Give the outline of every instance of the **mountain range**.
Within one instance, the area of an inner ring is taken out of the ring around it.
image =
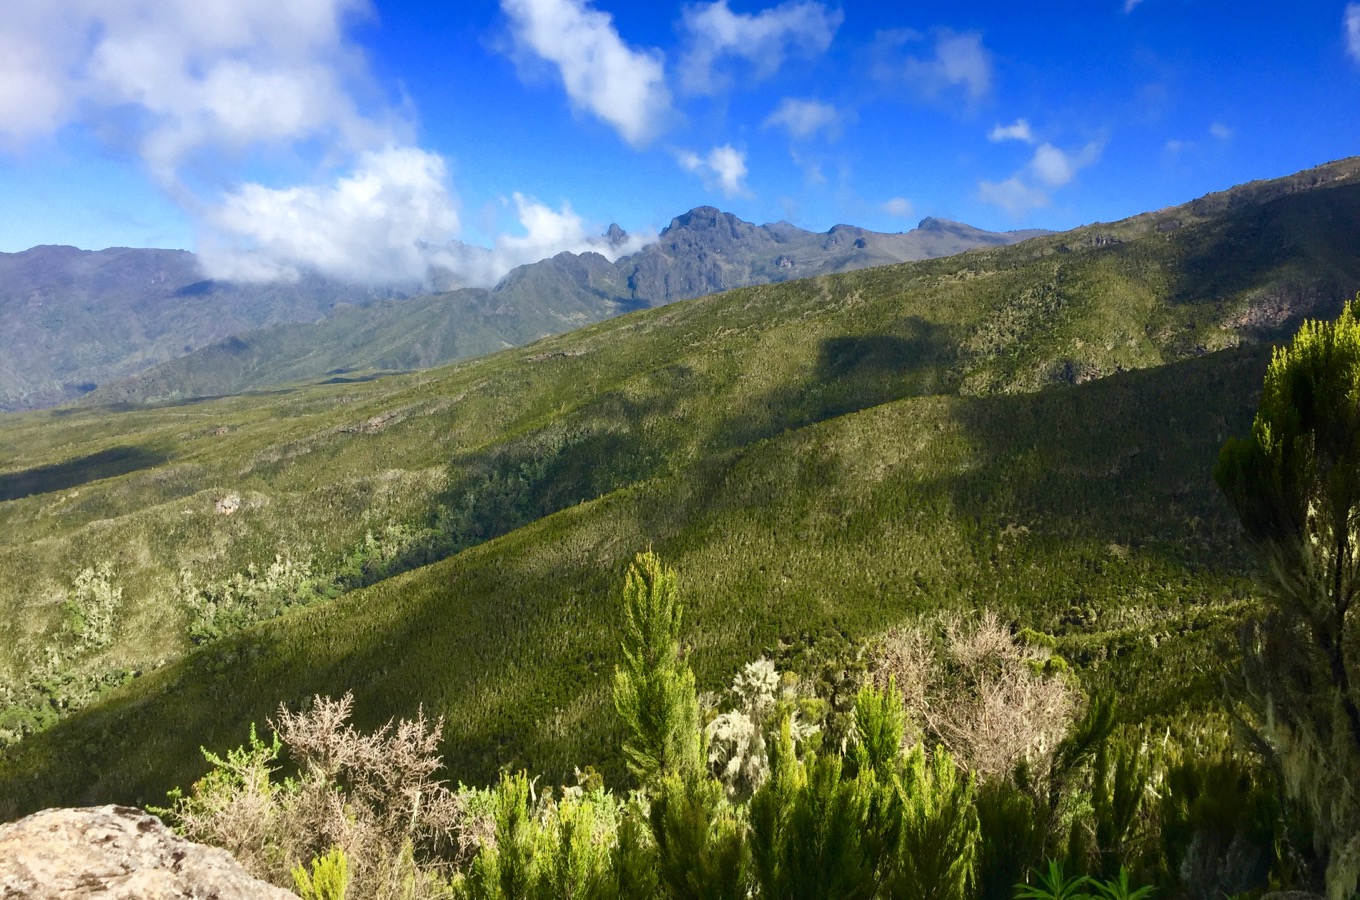
[[[747,287],[635,312],[456,365],[359,382],[297,385],[261,393],[148,407],[63,409],[10,415],[0,421],[0,738],[19,741],[0,753],[0,818],[49,805],[154,802],[205,771],[199,747],[234,748],[283,704],[353,692],[356,726],[369,729],[395,716],[440,716],[450,778],[482,783],[523,767],[553,783],[590,764],[616,784],[624,771],[608,703],[618,653],[616,592],[628,561],[649,545],[679,573],[690,659],[703,690],[725,686],[744,663],[764,655],[797,677],[837,685],[866,641],[899,623],[983,607],[1055,649],[1087,692],[1117,691],[1123,722],[1182,721],[1211,707],[1230,662],[1219,652],[1251,605],[1250,555],[1210,473],[1222,442],[1249,429],[1272,342],[1288,338],[1305,316],[1332,316],[1360,285],[1360,159],[1351,159],[1123,220],[952,256]]]
[[[0,326],[8,336],[0,355],[0,411],[48,406],[92,392],[88,402],[138,402],[230,393],[286,381],[375,371],[416,369],[491,352],[639,308],[741,286],[942,255],[1024,239],[1040,232],[992,233],[933,218],[904,234],[882,234],[843,225],[819,235],[782,222],[759,227],[707,206],[676,217],[655,242],[612,263],[599,253],[564,254],[513,270],[493,289],[463,289],[430,294],[430,283],[377,287],[340,283],[311,274],[293,282],[253,285],[204,280],[191,253],[120,248],[95,252],[66,247],[41,247],[0,257]],[[607,235],[610,245],[621,246],[628,237],[614,225]],[[449,272],[433,275],[445,288],[455,281]]]

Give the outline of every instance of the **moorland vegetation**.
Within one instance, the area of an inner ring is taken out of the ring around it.
[[[271,714],[282,738],[313,696],[345,696],[351,744],[405,737],[408,758],[432,759],[435,738],[446,774],[482,787],[448,795],[455,866],[471,882],[491,842],[530,868],[497,856],[494,871],[546,871],[548,843],[573,860],[586,817],[642,846],[696,853],[675,872],[714,867],[780,895],[783,825],[755,843],[756,801],[788,811],[813,794],[846,814],[894,795],[892,850],[859,857],[880,891],[902,875],[904,835],[930,818],[911,798],[946,797],[985,833],[988,814],[1047,825],[1007,863],[1020,879],[1050,858],[1114,884],[1122,866],[1138,884],[1176,885],[1188,868],[1226,866],[1210,845],[1253,851],[1262,881],[1321,880],[1337,843],[1308,815],[1284,815],[1271,768],[1227,743],[1221,684],[1234,676],[1241,623],[1258,620],[1251,551],[1263,541],[1208,477],[1225,439],[1249,432],[1272,340],[1289,336],[1305,315],[1333,314],[1359,283],[1360,164],[1348,161],[1129,220],[957,257],[737,291],[624,317],[517,350],[431,372],[145,409],[61,410],[9,418],[0,436],[14,461],[0,477],[0,689],[3,693],[0,815],[101,799],[148,804],[214,770],[250,769],[260,798],[286,783],[259,774],[269,743],[250,744],[214,768],[197,749],[234,747]],[[618,660],[617,586],[648,543],[684,577],[687,627],[672,689],[711,694],[673,735],[704,735],[703,776],[639,772],[638,714],[610,716]],[[411,834],[370,855],[318,828],[311,843],[268,864],[305,867],[341,845],[353,879],[419,862],[432,835]],[[1046,758],[1007,756],[982,726],[1018,702],[1043,729]],[[1276,687],[1253,675],[1228,711],[1240,721],[1329,672],[1325,653]],[[1297,760],[1347,733],[1325,719],[1346,685],[1263,742],[1302,735]],[[993,698],[983,646],[1020,665]],[[865,764],[863,735],[893,735],[898,707],[905,740]],[[646,816],[633,815],[623,788],[651,784]],[[1268,615],[1256,631],[1264,660],[1281,653]],[[1287,803],[1321,797],[1294,768]],[[363,793],[333,759],[316,770],[349,785],[346,803]],[[310,778],[306,748],[293,752],[295,785]],[[1221,820],[1231,823],[1196,840],[1193,821]],[[580,793],[555,791],[587,762]]]

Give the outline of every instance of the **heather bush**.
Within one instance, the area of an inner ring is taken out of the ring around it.
[[[80,653],[105,648],[113,641],[117,615],[123,601],[123,588],[114,585],[112,568],[106,561],[94,566],[85,568],[77,575],[72,589],[63,606],[66,614],[65,629],[73,638],[75,652]]]
[[[440,763],[435,748],[441,723],[427,721],[423,716],[391,723],[368,735],[357,731],[348,722],[353,699],[348,695],[338,700],[316,697],[308,709],[295,712],[280,707],[269,743],[259,738],[253,728],[248,744],[223,756],[203,751],[213,768],[186,793],[173,792],[169,808],[160,811],[187,837],[226,848],[252,873],[280,885],[291,885],[297,868],[336,849],[346,858],[354,896],[385,898],[436,897],[448,892],[442,885],[457,862],[461,831],[469,821],[462,798],[433,777]],[[277,778],[285,751],[298,770],[294,777]]]
[[[190,837],[225,846],[253,872],[313,897],[516,899],[521,898],[733,898],[908,898],[912,900],[1143,899],[1153,884],[1169,898],[1196,900],[1288,882],[1281,807],[1267,772],[1191,733],[1164,734],[1157,743],[1136,729],[1117,730],[1116,704],[1102,696],[1081,703],[1044,654],[1030,651],[994,620],[895,633],[879,651],[881,663],[858,692],[844,743],[822,748],[800,714],[810,699],[766,657],[741,667],[701,728],[693,676],[680,649],[683,611],[673,572],[645,553],[630,568],[621,601],[624,640],[614,694],[639,787],[628,796],[609,790],[594,769],[577,770],[576,784],[556,788],[525,772],[503,775],[492,788],[450,790],[436,778],[439,724],[418,715],[365,735],[348,724],[353,700],[316,698],[303,710],[279,709],[268,742],[252,733],[248,744],[221,756],[205,752],[214,769],[164,811]],[[1023,727],[1012,705],[1051,717]],[[986,741],[1015,739],[1023,746],[989,747]],[[947,689],[942,671],[959,675],[960,685]]]
[[[873,679],[883,688],[891,680],[902,698],[909,726],[905,739],[945,747],[960,764],[980,778],[1009,776],[1021,764],[1038,773],[1051,764],[1050,755],[1061,739],[1077,710],[1077,693],[1048,648],[1021,641],[990,612],[973,622],[947,616],[937,627],[894,628],[880,642]]]

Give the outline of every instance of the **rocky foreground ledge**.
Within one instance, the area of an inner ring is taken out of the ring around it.
[[[250,876],[226,851],[188,841],[171,832],[159,819],[137,808],[111,806],[45,810],[13,823],[0,825],[0,899],[5,900],[77,900],[84,897],[116,900],[296,900],[296,895]]]

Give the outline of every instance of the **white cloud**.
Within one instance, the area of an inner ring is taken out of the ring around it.
[[[511,21],[516,40],[525,48],[556,66],[571,103],[607,122],[630,144],[641,147],[654,139],[672,113],[670,95],[665,83],[663,56],[656,50],[632,50],[620,37],[609,14],[593,9],[587,0],[502,0],[502,8]]]
[[[882,210],[888,215],[901,218],[907,218],[913,216],[914,206],[909,199],[899,197],[895,197],[882,204]]]
[[[597,252],[611,260],[636,252],[655,239],[654,235],[630,235],[626,241],[612,246],[604,236],[589,234],[583,220],[567,205],[557,210],[516,192],[512,198],[523,235],[499,235],[491,248],[456,243],[434,250],[430,256],[433,263],[458,273],[469,285],[490,287],[513,268],[535,262],[565,251],[574,253]]]
[[[1360,61],[1360,3],[1347,3],[1344,14],[1344,24],[1346,35],[1348,52],[1355,60]]]
[[[935,30],[933,51],[930,55],[898,57],[902,47],[925,40],[925,35],[909,30],[879,32],[876,50],[880,58],[874,70],[875,76],[888,81],[906,81],[925,97],[934,99],[951,89],[962,89],[971,100],[978,100],[990,92],[993,68],[992,55],[983,45],[981,34],[976,32],[958,32],[945,28]]]
[[[1184,151],[1190,149],[1194,146],[1192,142],[1176,139],[1169,139],[1164,146],[1165,153],[1170,156],[1177,156]]]
[[[1030,170],[1034,177],[1049,187],[1055,188],[1065,186],[1074,178],[1077,171],[1093,163],[1099,157],[1104,145],[1099,142],[1091,142],[1075,154],[1069,154],[1046,142],[1037,148],[1030,164]]]
[[[753,67],[755,79],[772,76],[790,55],[813,56],[826,51],[844,18],[843,12],[809,0],[791,0],[753,14],[733,13],[726,0],[717,0],[711,3],[686,6],[683,15],[683,26],[689,37],[690,47],[679,66],[681,87],[687,92],[697,94],[715,94],[731,86],[731,76],[719,71],[719,61],[725,57],[742,58]]]
[[[994,142],[1001,142],[1009,140],[1015,140],[1030,144],[1035,144],[1036,140],[1032,132],[1031,127],[1026,119],[1021,118],[1009,126],[1003,126],[997,123],[988,136],[988,140]]]
[[[1051,192],[1068,184],[1074,179],[1078,171],[1096,162],[1103,150],[1103,141],[1092,141],[1076,152],[1066,152],[1049,143],[1039,145],[1027,166],[1011,177],[1001,182],[983,181],[979,183],[979,195],[982,200],[999,206],[1017,218],[1034,209],[1047,206],[1051,201]]]
[[[1051,201],[1047,192],[1027,184],[1017,175],[1000,182],[983,181],[979,183],[979,196],[985,202],[999,206],[1017,219],[1034,209],[1048,206]]]
[[[73,68],[83,50],[89,24],[69,15],[56,3],[17,3],[7,8],[0,23],[0,141],[7,146],[16,147],[29,140],[51,134],[74,114],[78,92]]]
[[[199,252],[208,277],[237,281],[292,280],[308,269],[363,283],[422,282],[433,268],[447,269],[469,286],[491,287],[512,269],[564,252],[598,252],[612,260],[636,251],[655,238],[650,235],[632,235],[622,244],[611,245],[605,236],[589,234],[584,220],[565,204],[557,210],[516,192],[511,199],[522,234],[500,234],[489,248],[450,240],[458,231],[459,219],[442,158],[415,148],[392,148],[363,155],[355,172],[327,185],[274,190],[257,184],[243,185],[209,213],[217,237]]]
[[[1222,123],[1215,122],[1210,124],[1208,130],[1211,136],[1220,140],[1229,140],[1234,136],[1235,132],[1232,128]]]
[[[206,214],[214,235],[199,251],[208,277],[246,281],[294,280],[303,270],[314,269],[333,276],[369,283],[424,280],[431,262],[429,245],[446,243],[458,231],[458,216],[448,186],[443,159],[416,148],[402,147],[362,154],[354,173],[337,179],[333,185],[273,189],[254,183],[240,186]]]
[[[1144,1],[1142,0],[1125,0],[1123,11],[1126,15],[1130,13]]]
[[[784,98],[777,107],[764,121],[764,127],[783,126],[792,137],[799,139],[811,138],[819,131],[825,131],[829,138],[837,134],[840,123],[840,115],[834,106],[819,101]]]
[[[362,80],[360,54],[343,36],[345,22],[366,6],[359,0],[197,2],[193,0],[141,0],[113,3],[96,0],[45,0],[7,10],[0,32],[0,131],[11,143],[51,133],[86,108],[108,111],[133,107],[140,115],[137,132],[143,155],[155,175],[171,183],[185,155],[209,146],[239,147],[261,141],[287,142],[325,135],[356,147],[392,139],[391,123],[376,124],[359,113],[351,99],[350,82]]]
[[[345,33],[353,17],[368,12],[368,0],[43,0],[11,4],[0,19],[0,149],[17,149],[74,122],[137,149],[146,168],[196,222],[201,260],[209,277],[255,281],[298,277],[304,270],[364,282],[421,281],[435,264],[450,267],[465,280],[494,283],[510,266],[568,249],[598,248],[566,206],[559,213],[527,200],[518,207],[523,236],[506,236],[461,256],[448,250],[460,227],[456,201],[443,158],[411,144],[412,124],[374,91],[360,49]],[[629,52],[613,34],[607,17],[566,1],[516,0],[515,6],[534,13],[533,29],[558,28],[559,48],[577,48],[559,61],[572,95],[634,139],[652,122],[632,105],[639,97],[650,102],[662,80],[660,58]],[[301,185],[243,181],[238,174],[260,149],[282,152],[316,174]],[[595,68],[581,73],[582,58]]]
[[[722,145],[712,149],[705,158],[691,151],[681,151],[676,158],[682,168],[701,177],[709,191],[718,191],[728,198],[746,195],[748,191],[744,183],[748,172],[745,153],[737,150],[730,145]]]

